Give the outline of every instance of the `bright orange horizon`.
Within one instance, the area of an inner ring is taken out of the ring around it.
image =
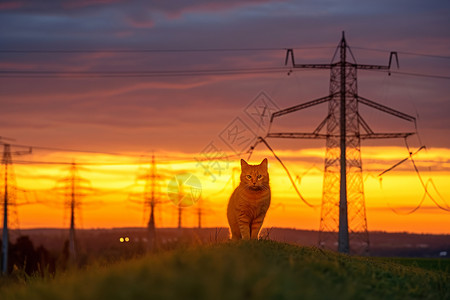
[[[450,234],[450,213],[439,209],[427,196],[420,208],[413,214],[403,215],[414,208],[422,198],[424,191],[412,167],[406,163],[383,176],[381,181],[377,175],[404,156],[404,149],[397,147],[365,147],[363,163],[364,167],[368,171],[363,173],[366,209],[369,231],[407,232],[418,233]],[[114,157],[98,154],[77,156],[76,162],[80,162],[79,175],[90,182],[82,184],[83,189],[77,190],[87,194],[81,200],[80,208],[76,213],[76,228],[143,227],[148,220],[148,208],[144,208],[144,195],[145,177],[149,171],[151,158],[141,159],[126,157]],[[269,169],[271,178],[272,202],[263,227],[281,227],[314,230],[318,230],[320,219],[320,208],[322,194],[323,166],[313,161],[323,158],[324,149],[317,148],[300,151],[277,151],[280,158],[289,157],[285,162],[293,176],[301,175],[301,181],[296,181],[303,196],[310,202],[320,206],[316,208],[307,207],[296,194],[285,172],[276,160],[266,151],[256,151],[250,162],[259,163],[263,157],[269,157]],[[200,202],[184,209],[182,225],[186,227],[197,227],[197,214],[200,207],[203,211],[202,227],[227,227],[226,214],[226,204],[235,184],[239,184],[239,158],[233,158],[220,177],[212,178],[206,174],[193,157],[189,160],[189,153],[170,153],[170,160],[156,153],[156,173],[159,178],[155,190],[155,199],[160,199],[155,212],[157,227],[177,227],[177,208],[168,197],[168,182],[175,175],[188,172],[198,177],[201,183],[202,193]],[[69,175],[69,165],[43,165],[21,163],[14,166],[18,188],[28,190],[28,193],[17,192],[17,207],[20,228],[69,227],[69,209],[64,203],[66,197],[54,188],[65,186],[60,181]],[[423,172],[424,181],[431,177],[444,200],[450,197],[450,189],[446,184],[450,179],[450,173],[437,170]],[[450,149],[435,149],[421,154],[416,158],[422,169],[427,166],[427,161],[450,157]],[[50,161],[54,158],[61,160],[67,155],[66,161],[72,161],[73,154],[59,153],[45,157],[42,161]],[[429,189],[436,201],[442,201],[433,189]]]

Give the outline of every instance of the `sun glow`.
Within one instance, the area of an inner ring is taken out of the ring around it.
[[[68,227],[68,202],[72,196],[62,188],[68,188],[72,179],[70,169],[72,162],[76,163],[77,173],[77,227],[98,228],[144,226],[148,220],[152,186],[152,156],[139,157],[135,155],[115,157],[103,154],[79,155],[63,153],[55,153],[45,157],[39,162],[33,157],[13,165],[17,186],[16,199],[20,228],[41,227]],[[415,214],[405,215],[420,203],[424,193],[424,189],[410,161],[379,177],[380,173],[405,157],[405,149],[393,147],[365,147],[363,155],[365,199],[369,230],[404,231],[438,233],[450,233],[450,214],[442,210],[427,196]],[[177,227],[178,208],[168,196],[168,183],[176,174],[189,173],[197,177],[201,185],[200,201],[183,209],[183,226],[192,227],[197,225],[198,212],[203,209],[202,224],[206,227],[227,226],[225,211],[228,199],[233,190],[239,183],[240,166],[239,159],[228,160],[214,177],[204,169],[194,155],[179,153],[163,154],[155,153],[154,195],[156,223],[158,227]],[[272,202],[264,226],[269,227],[286,227],[317,230],[319,225],[323,178],[323,165],[317,164],[317,159],[323,157],[324,149],[306,149],[298,151],[277,151],[289,169],[300,191],[307,201],[319,207],[313,208],[306,206],[297,195],[283,168],[265,151],[257,151],[249,163],[259,163],[264,157],[268,157],[272,194]],[[420,154],[415,157],[425,183],[431,177],[438,191],[430,186],[429,192],[437,203],[444,207],[450,196],[450,188],[447,184],[450,180],[449,149],[434,149]],[[67,161],[65,165],[49,163]]]

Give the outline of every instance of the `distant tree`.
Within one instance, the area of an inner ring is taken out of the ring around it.
[[[41,245],[36,249],[36,253],[38,258],[37,264],[37,268],[39,273],[43,278],[46,274],[54,275],[56,271],[56,261],[55,259],[46,248]]]
[[[9,265],[11,266],[11,269],[15,267],[23,271],[27,274],[34,274],[37,270],[37,256],[32,242],[28,236],[21,236],[17,238],[16,243],[11,246],[11,253],[9,261]]]
[[[31,240],[28,236],[21,236],[17,238],[16,243],[10,246],[9,271],[11,271],[16,268],[24,271],[27,275],[37,274],[44,276],[47,274],[55,274],[55,260],[47,249],[41,245],[36,250]]]

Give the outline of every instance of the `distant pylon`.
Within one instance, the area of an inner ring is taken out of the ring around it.
[[[78,246],[76,234],[76,227],[77,211],[81,208],[82,204],[81,200],[87,193],[87,191],[92,191],[92,188],[85,185],[90,185],[90,181],[81,177],[78,172],[79,167],[74,161],[70,165],[69,174],[68,176],[58,181],[58,183],[62,183],[64,185],[55,187],[55,189],[60,191],[60,192],[65,198],[64,203],[65,207],[69,209],[70,213],[69,242],[69,258],[72,263],[76,262],[78,258]]]
[[[75,187],[77,179],[77,171],[76,164],[73,162],[71,166],[70,173],[70,218],[69,241],[69,254],[72,260],[77,260],[77,250],[75,234],[75,211],[77,203],[76,202],[76,187]]]
[[[203,215],[201,206],[200,205],[197,209],[198,225],[197,224],[198,229],[201,229],[202,227],[202,215]]]
[[[198,201],[196,203],[195,214],[197,217],[197,228],[200,229],[202,228],[203,224],[203,217],[207,215],[209,215],[215,211],[212,208],[211,210],[211,205],[207,200],[207,199],[200,197]]]
[[[197,203],[196,213],[197,215],[197,225],[198,229],[201,229],[202,227],[202,216],[204,215],[203,206],[203,202],[201,198]]]
[[[144,206],[144,215],[149,208],[149,218],[147,223],[148,245],[148,250],[154,250],[158,245],[157,241],[156,222],[155,211],[158,206],[164,203],[160,190],[160,180],[166,177],[164,175],[158,174],[157,167],[157,161],[154,153],[152,156],[149,169],[143,174],[138,174],[136,177],[136,181],[135,185],[137,185],[139,181],[144,181],[144,187],[143,192],[129,194],[129,200]]]
[[[178,206],[177,211],[178,209],[178,224],[177,228],[180,229],[182,228],[182,220],[183,210],[182,206]]]
[[[8,173],[8,166],[12,164],[12,160],[10,150],[10,144],[4,144],[3,160],[2,161],[5,169],[4,172],[4,190],[3,205],[4,209],[3,220],[2,248],[2,274],[5,275],[8,273],[8,255],[9,241],[8,218],[8,208],[9,204],[8,202],[9,198],[8,191],[8,177],[10,176]]]
[[[9,255],[8,251],[9,245],[9,224],[8,220],[9,212],[9,208],[11,205],[15,206],[15,190],[16,190],[14,173],[12,167],[13,162],[12,161],[11,148],[11,144],[3,144],[4,146],[2,164],[4,168],[3,177],[4,175],[3,182],[4,187],[3,192],[3,221],[2,244],[2,257],[1,255],[2,274],[5,275],[8,273],[8,261]],[[13,154],[19,155],[31,153],[31,148],[27,151],[18,151]]]
[[[360,139],[396,138],[406,137],[415,133],[374,133],[358,112],[358,107],[360,103],[408,121],[415,122],[415,118],[360,96],[357,92],[357,69],[374,70],[389,70],[394,56],[398,61],[396,52],[391,52],[388,66],[357,64],[347,43],[343,31],[341,40],[330,64],[295,64],[293,49],[287,49],[286,64],[291,57],[293,68],[308,68],[331,69],[329,95],[321,98],[272,113],[271,122],[277,117],[323,103],[328,103],[328,114],[325,118],[312,133],[300,133],[296,132],[280,133],[268,133],[267,137],[276,138],[326,139],[326,153],[324,167],[323,194],[320,224],[319,245],[346,253],[350,252],[363,254],[367,252],[369,247],[369,240],[363,186]],[[353,58],[353,63],[346,60],[349,53]],[[334,61],[338,50],[339,52],[339,61]],[[326,125],[326,134],[321,132]],[[366,133],[360,133],[361,128]]]
[[[153,250],[156,246],[156,232],[154,212],[156,204],[155,192],[156,184],[156,166],[155,157],[152,153],[152,159],[151,168],[146,181],[145,190],[145,199],[146,203],[150,206],[150,214],[147,229],[148,229],[149,245],[150,250]]]

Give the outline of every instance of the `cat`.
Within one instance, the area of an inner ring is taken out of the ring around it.
[[[234,191],[230,197],[227,209],[227,217],[231,232],[231,240],[250,239],[258,239],[258,235],[264,220],[267,211],[270,205],[271,193],[269,183],[268,164],[267,157],[258,165],[249,165],[245,160],[241,159],[241,167],[240,184]]]

